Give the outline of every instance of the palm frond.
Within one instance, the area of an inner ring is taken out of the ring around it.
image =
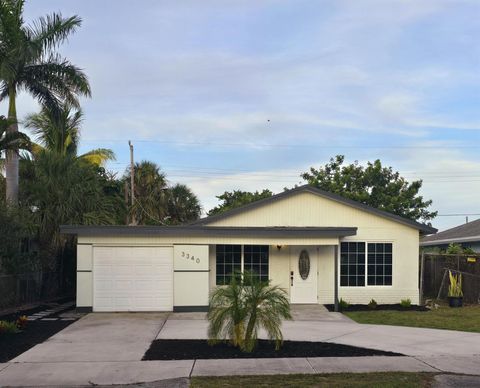
[[[79,158],[88,162],[94,165],[100,166],[104,165],[107,161],[116,160],[114,152],[112,150],[103,148],[99,148],[87,152],[79,156]]]
[[[37,46],[42,50],[48,50],[55,49],[71,35],[77,28],[81,26],[82,21],[80,17],[76,16],[65,18],[64,19],[60,13],[53,13],[44,17],[40,17],[37,21],[33,22],[32,26],[28,28],[29,37],[32,43]]]

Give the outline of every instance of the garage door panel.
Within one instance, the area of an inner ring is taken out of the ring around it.
[[[173,307],[173,248],[169,247],[94,247],[94,311],[171,311]]]

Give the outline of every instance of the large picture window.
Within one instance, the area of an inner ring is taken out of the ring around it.
[[[341,242],[340,263],[340,286],[365,286],[365,242]]]
[[[254,276],[258,277],[260,281],[265,281],[265,282],[269,280],[269,245],[244,245],[244,271],[250,271]]]
[[[241,245],[216,245],[216,285],[224,285],[229,284],[234,273],[241,271]]]
[[[242,245],[216,245],[216,285],[225,285],[230,283],[234,273],[248,271],[254,276],[258,277],[260,281],[269,281],[269,245],[247,245],[243,246],[243,261],[242,258]]]
[[[368,268],[367,285],[392,285],[392,243],[368,243]]]

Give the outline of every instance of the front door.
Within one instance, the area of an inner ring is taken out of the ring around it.
[[[317,274],[318,255],[315,247],[298,247],[292,246],[290,254],[290,302],[300,304],[309,304],[318,302],[317,298],[318,290],[317,286],[318,272]]]

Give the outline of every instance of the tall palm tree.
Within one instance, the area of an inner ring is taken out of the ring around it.
[[[74,109],[64,104],[59,112],[55,109],[51,109],[44,107],[41,112],[29,115],[24,122],[25,127],[32,130],[37,143],[33,144],[32,151],[34,155],[42,151],[53,152],[59,155],[73,157],[77,155],[80,137],[80,129],[83,119],[83,113],[81,109]],[[78,156],[78,158],[98,166],[103,165],[106,161],[116,159],[113,151],[109,149],[98,148]]]
[[[81,24],[81,19],[77,16],[63,18],[61,14],[54,13],[40,18],[30,25],[24,24],[23,13],[25,0],[0,0],[0,100],[8,99],[8,118],[13,122],[9,125],[8,132],[13,133],[18,132],[16,102],[17,94],[22,91],[26,91],[44,106],[54,109],[63,101],[74,107],[78,106],[78,95],[90,96],[91,92],[86,75],[77,67],[56,52],[57,47],[69,37]],[[6,165],[7,188],[6,193],[7,200],[14,203],[18,201],[18,155],[12,151],[8,151]]]

